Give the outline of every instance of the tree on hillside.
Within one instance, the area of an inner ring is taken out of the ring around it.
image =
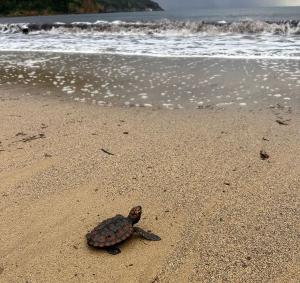
[[[13,15],[44,14],[58,13],[81,12],[85,12],[115,11],[138,10],[144,10],[148,8],[159,10],[160,8],[158,4],[150,0],[0,0],[0,14],[5,15]]]

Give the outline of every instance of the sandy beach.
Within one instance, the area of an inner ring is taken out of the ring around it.
[[[126,12],[153,2],[142,0],[119,1],[115,0],[14,1],[0,0],[0,283],[300,283],[300,17],[300,2],[296,0],[240,0],[188,1],[156,0],[165,11],[154,12],[150,5],[142,12]],[[94,241],[93,228],[105,220],[119,214],[126,216],[135,206],[141,206],[144,212],[135,227],[159,235],[151,241],[130,233],[134,231],[130,224],[137,218],[119,218]],[[93,249],[88,245],[103,244],[103,234],[111,236],[105,244],[131,236],[119,245],[122,252],[114,256],[103,249]],[[73,13],[93,11],[116,7],[116,13]]]
[[[0,95],[0,229],[0,282],[6,283],[71,282],[278,282],[300,282],[300,210],[300,193],[299,189],[300,157],[299,112],[279,104],[272,107],[263,107],[256,110],[216,108],[172,111],[162,109],[105,107],[74,102],[56,98],[25,95],[21,88],[2,88]],[[103,251],[92,250],[86,246],[85,234],[103,219],[119,214],[127,215],[131,207],[140,204],[144,212],[138,226],[154,232],[163,239],[159,242],[150,242],[134,237],[121,246],[122,253],[114,257]],[[261,149],[269,154],[269,159],[263,161],[260,156]],[[115,155],[108,155],[100,149],[108,151]]]

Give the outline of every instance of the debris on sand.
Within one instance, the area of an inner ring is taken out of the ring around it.
[[[16,137],[20,136],[24,136],[27,135],[23,132],[18,132],[16,135]]]
[[[24,142],[29,142],[37,139],[41,139],[46,138],[45,134],[41,133],[41,134],[30,136],[22,139],[21,141]]]
[[[280,125],[289,125],[288,122],[289,121],[291,120],[281,120],[277,119],[276,122]]]
[[[112,153],[102,148],[101,147],[101,151],[109,155],[116,155]]]
[[[202,109],[200,110],[204,109],[207,109],[212,110],[214,107],[211,105],[199,105],[198,104],[197,109]]]
[[[262,160],[266,160],[269,159],[270,156],[268,156],[270,155],[265,152],[267,151],[261,150],[260,153],[260,157]]]

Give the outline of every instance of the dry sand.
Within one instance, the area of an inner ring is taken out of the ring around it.
[[[299,116],[282,109],[263,109],[259,111],[202,109],[196,111],[105,108],[77,103],[29,97],[8,96],[1,91],[0,110],[0,181],[0,283],[77,282],[290,282],[300,282],[300,208],[300,153]],[[130,208],[138,203],[145,209],[139,227],[151,230],[162,237],[161,242],[148,242],[139,238],[133,238],[121,246],[122,253],[114,257],[102,251],[91,250],[86,246],[85,234],[100,221],[118,213],[127,214]],[[291,120],[286,127],[275,122],[279,115]],[[263,148],[270,156],[269,160],[261,160],[259,153]],[[108,150],[115,155],[106,155],[100,148]]]

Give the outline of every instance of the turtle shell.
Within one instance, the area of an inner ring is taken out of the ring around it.
[[[98,248],[102,248],[112,246],[119,243],[124,241],[132,235],[134,231],[132,224],[129,222],[128,218],[121,215],[116,215],[115,217],[107,219],[94,228],[91,232],[86,235],[88,245]]]

